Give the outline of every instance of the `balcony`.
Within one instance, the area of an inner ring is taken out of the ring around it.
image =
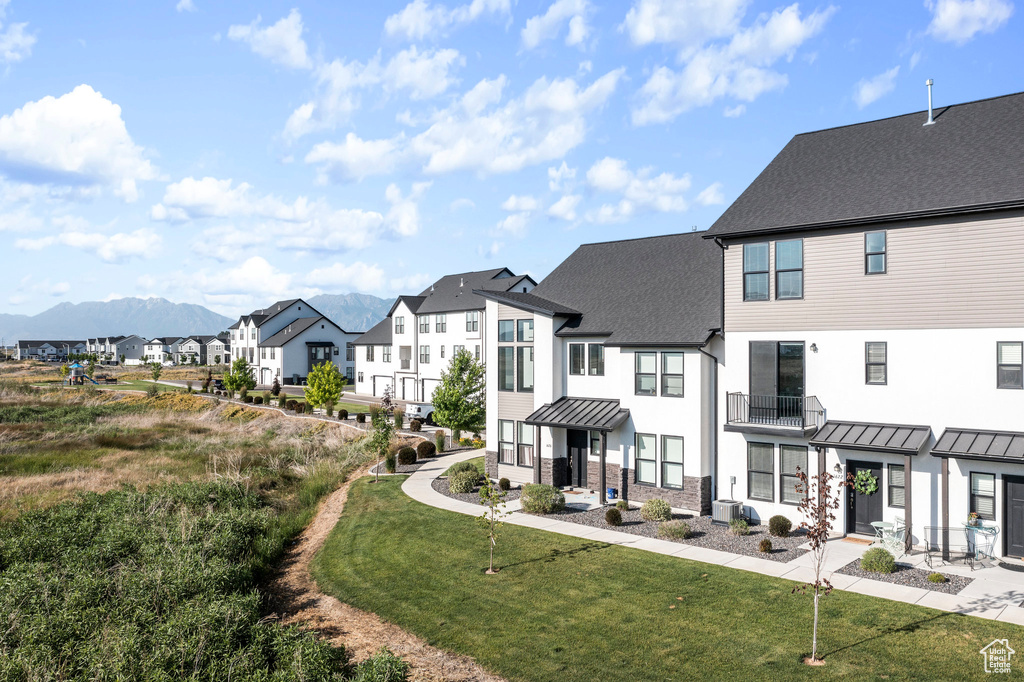
[[[730,431],[759,434],[809,436],[819,429],[825,423],[825,411],[816,396],[797,397],[770,395],[753,395],[738,393],[727,393],[727,419],[723,429]]]

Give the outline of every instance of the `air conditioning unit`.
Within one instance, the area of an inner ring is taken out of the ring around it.
[[[712,523],[720,525],[728,525],[731,521],[742,517],[743,506],[741,502],[733,500],[715,500],[712,504]]]

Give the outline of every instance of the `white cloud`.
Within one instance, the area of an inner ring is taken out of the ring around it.
[[[632,42],[639,46],[655,43],[665,43],[674,44],[684,51],[697,48],[710,40],[731,35],[738,30],[740,23],[750,4],[750,0],[691,0],[687,2],[678,2],[674,0],[636,0],[626,16],[622,29],[627,30]]]
[[[392,59],[384,71],[382,79],[386,90],[396,90],[407,89],[413,100],[430,98],[442,93],[456,82],[449,74],[449,69],[454,65],[464,66],[465,60],[456,49],[445,49],[434,51],[425,51],[421,56],[414,45],[407,50],[401,52]]]
[[[13,232],[26,233],[33,232],[41,228],[44,225],[40,219],[25,208],[19,208],[18,210],[8,213],[0,213],[0,232],[8,231]]]
[[[27,23],[15,23],[7,25],[6,30],[0,22],[0,62],[8,64],[20,62],[31,55],[31,49],[36,41],[36,37],[26,32]]]
[[[452,213],[463,209],[475,208],[476,204],[469,198],[459,198],[451,202],[449,209]],[[0,226],[2,226],[2,218],[0,218]]]
[[[968,42],[980,33],[992,33],[1008,21],[1014,10],[1014,4],[1008,0],[926,0],[925,5],[932,13],[933,17],[927,29],[928,33],[939,40],[962,45]]]
[[[618,205],[604,204],[598,212],[589,214],[588,219],[598,222],[612,222],[632,217],[640,208],[663,212],[682,212],[689,208],[683,194],[691,187],[691,179],[688,174],[678,177],[670,173],[662,173],[655,176],[651,168],[642,168],[635,172],[629,169],[623,160],[607,157],[593,164],[586,174],[588,184],[597,191],[621,194],[622,198]]]
[[[485,248],[482,246],[478,246],[477,251],[478,255],[484,258],[494,258],[500,254],[505,245],[504,242],[498,241],[493,241],[489,247]]]
[[[404,134],[392,139],[364,140],[349,131],[344,143],[322,142],[315,145],[305,157],[306,163],[322,164],[325,173],[329,171],[331,175],[348,180],[360,180],[367,176],[391,173],[401,160]]]
[[[568,30],[565,41],[566,45],[581,45],[590,33],[590,28],[586,22],[591,9],[588,0],[556,0],[543,15],[537,15],[528,19],[520,34],[524,48],[528,50],[535,48],[542,42],[556,38],[561,30],[563,24],[568,24]]]
[[[727,117],[732,118],[736,118],[744,114],[746,110],[746,105],[740,104],[733,107],[726,107],[722,113]]]
[[[862,109],[895,89],[895,83],[900,67],[897,66],[873,77],[860,80],[855,87],[854,100],[858,107]]]
[[[638,93],[637,101],[632,110],[632,122],[637,125],[666,122],[695,107],[706,106],[726,96],[749,103],[765,92],[785,88],[789,77],[770,68],[781,59],[792,60],[796,50],[807,40],[820,32],[836,10],[833,6],[801,18],[799,6],[794,4],[786,8],[759,16],[753,25],[733,33],[726,44],[711,43],[698,48],[688,44],[680,51],[680,57],[686,64],[678,71],[665,66],[657,67]]]
[[[185,221],[191,219],[214,217],[224,218],[254,216],[294,222],[309,220],[314,207],[305,197],[299,197],[291,205],[272,195],[257,196],[247,182],[233,186],[233,179],[220,180],[212,177],[198,179],[187,177],[167,186],[162,202],[151,209],[151,217],[155,220]]]
[[[80,85],[71,92],[58,98],[50,96],[26,104],[11,114],[0,117],[0,175],[34,184],[73,188],[85,191],[103,185],[112,187],[114,193],[129,202],[138,199],[137,181],[156,179],[157,170],[144,156],[143,149],[133,142],[121,117],[121,108],[87,85]]]
[[[176,6],[176,12],[194,12],[198,10],[194,4],[193,0],[179,0]]]
[[[399,36],[411,41],[438,37],[451,28],[472,22],[486,13],[509,16],[511,11],[510,0],[473,0],[470,4],[458,6],[451,9],[441,4],[432,5],[426,0],[414,0],[398,13],[388,16],[385,22],[385,33],[390,36]]]
[[[385,194],[387,201],[391,204],[391,208],[385,217],[384,225],[397,237],[410,237],[418,233],[420,225],[420,220],[417,202],[420,200],[432,183],[428,182],[413,183],[409,196],[404,196],[396,184],[390,184],[387,188]]]
[[[335,263],[327,267],[314,269],[306,275],[306,281],[310,284],[318,287],[343,290],[374,291],[381,290],[386,287],[386,278],[384,270],[378,266],[359,262],[352,263]]]
[[[575,221],[577,217],[576,209],[581,199],[581,195],[565,195],[548,208],[547,215],[569,221]]]
[[[910,70],[914,70],[922,57],[922,53],[919,51],[915,51],[911,56],[910,60],[909,65]]]
[[[302,37],[303,27],[301,15],[297,9],[292,9],[288,16],[281,19],[276,23],[265,28],[260,27],[262,19],[259,15],[250,25],[230,25],[227,36],[233,40],[247,43],[255,53],[273,62],[292,69],[309,69],[314,65],[308,54],[306,44]]]
[[[576,169],[568,167],[564,160],[559,168],[551,167],[548,168],[549,189],[554,192],[570,188],[576,176]]]
[[[700,192],[696,198],[696,203],[706,206],[723,204],[725,200],[722,190],[723,186],[721,182],[715,182]]]
[[[500,234],[503,233],[515,237],[524,237],[531,217],[529,212],[522,212],[520,213],[514,213],[501,220],[496,226],[495,231]]]
[[[512,212],[517,211],[532,211],[538,209],[538,202],[534,197],[527,195],[520,196],[513,194],[501,204],[501,208],[506,211]]]
[[[627,187],[633,178],[633,174],[628,169],[624,160],[607,157],[593,164],[587,173],[587,181],[594,188],[603,191],[622,191]]]
[[[117,233],[109,235],[101,233],[93,233],[77,230],[69,230],[56,235],[37,238],[23,238],[15,241],[15,247],[22,250],[35,251],[57,245],[62,245],[93,253],[106,262],[117,263],[133,258],[153,258],[159,251],[162,245],[162,237],[150,228],[142,228],[129,233]]]

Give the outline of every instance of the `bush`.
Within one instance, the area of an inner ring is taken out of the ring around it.
[[[729,532],[738,536],[745,536],[750,533],[749,524],[745,519],[739,518],[738,519],[734,519],[729,522]]]
[[[294,400],[288,400],[286,404],[286,408],[293,411],[295,410],[298,403]]]
[[[408,664],[384,646],[379,651],[355,667],[351,678],[352,682],[405,682],[408,678],[410,668]]]
[[[243,401],[248,404],[252,404],[254,401],[254,397],[252,396],[247,395],[243,397]]]
[[[792,522],[786,517],[782,515],[775,515],[770,518],[768,525],[770,535],[780,538],[785,538],[789,536],[792,528]]]
[[[343,409],[342,409],[338,411],[338,419],[343,421],[347,420],[348,416],[348,414],[347,410]]]
[[[615,504],[616,508],[623,511],[629,509],[629,505],[628,501],[619,499]]]
[[[618,509],[613,507],[606,510],[605,515],[605,520],[608,525],[616,527],[622,525],[622,520],[621,511]]]
[[[942,574],[937,572],[934,572],[929,574],[927,578],[929,582],[940,584],[947,582],[947,578]]]
[[[151,398],[155,398],[159,393],[159,389],[155,383],[149,385],[146,390],[147,396]]]
[[[356,422],[362,424],[366,422],[366,413],[361,412],[356,414]]]
[[[773,549],[772,541],[768,538],[763,538],[759,543],[759,551],[762,553],[771,553]]]
[[[413,419],[410,423],[410,431],[415,432],[420,432],[422,427],[422,421],[418,419]]]
[[[396,469],[396,457],[393,453],[389,452],[385,457],[385,469],[387,473],[395,473]]]
[[[402,429],[404,426],[404,417],[403,413],[399,411],[395,411],[393,417],[394,425],[396,429]]]
[[[565,499],[563,493],[553,486],[545,484],[528,484],[523,486],[521,500],[522,510],[528,513],[535,513],[546,514],[563,510],[565,506]]]
[[[416,447],[416,455],[420,458],[425,458],[434,457],[436,454],[436,446],[431,441],[420,441]]]
[[[252,398],[252,403],[256,405],[262,405],[265,399],[261,396],[256,396]]]
[[[665,500],[654,498],[644,502],[641,508],[641,517],[646,520],[651,521],[668,521],[672,519],[672,514],[670,506]]]
[[[502,477],[498,482],[499,490],[507,492],[511,489],[511,484],[508,478]]]
[[[270,392],[273,396],[277,397],[281,392],[281,386],[278,377],[275,377]]]
[[[659,523],[658,530],[658,537],[665,539],[687,539],[692,536],[692,532],[688,524],[682,520],[670,520]]]
[[[410,465],[415,464],[417,457],[417,450],[409,446],[406,446],[397,451],[397,460],[400,465]]]
[[[270,391],[263,391],[262,396],[262,404],[270,405],[272,401],[272,395]]]
[[[447,472],[449,477],[461,472],[473,472],[479,474],[477,467],[471,462],[467,461],[463,461],[455,464],[450,467]]]
[[[479,473],[474,467],[473,471],[463,471],[449,476],[449,490],[453,493],[471,493],[475,487],[480,478]]]
[[[887,550],[881,547],[875,547],[866,551],[862,557],[860,563],[860,568],[865,571],[887,574],[893,573],[896,569],[895,557]]]
[[[334,413],[334,402],[329,402],[325,404],[325,412],[327,417],[333,417]]]
[[[445,433],[442,429],[435,432],[434,440],[436,449],[436,453],[444,452],[446,439]]]
[[[287,404],[288,400],[287,398],[287,394],[281,392],[278,397],[278,408],[285,408]]]
[[[243,386],[240,390],[239,392],[239,396],[241,400],[245,401],[248,395],[248,388]]]
[[[187,381],[186,382],[186,389],[190,394],[193,390],[193,381],[189,380]]]
[[[295,407],[295,412],[298,414],[302,414],[304,413],[306,409],[306,405],[303,403],[297,403]]]

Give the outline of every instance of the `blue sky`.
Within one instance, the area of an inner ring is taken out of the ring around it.
[[[57,303],[157,295],[234,315],[285,297],[358,291],[385,296],[416,292],[445,273],[504,266],[542,278],[581,243],[707,228],[796,133],[922,110],[926,105],[925,78],[934,78],[936,107],[1024,90],[1024,28],[1012,0],[784,3],[731,0],[596,2],[589,0],[475,0],[439,2],[216,2],[201,0],[94,3],[0,0],[0,262],[7,277],[0,312],[34,314]]]

